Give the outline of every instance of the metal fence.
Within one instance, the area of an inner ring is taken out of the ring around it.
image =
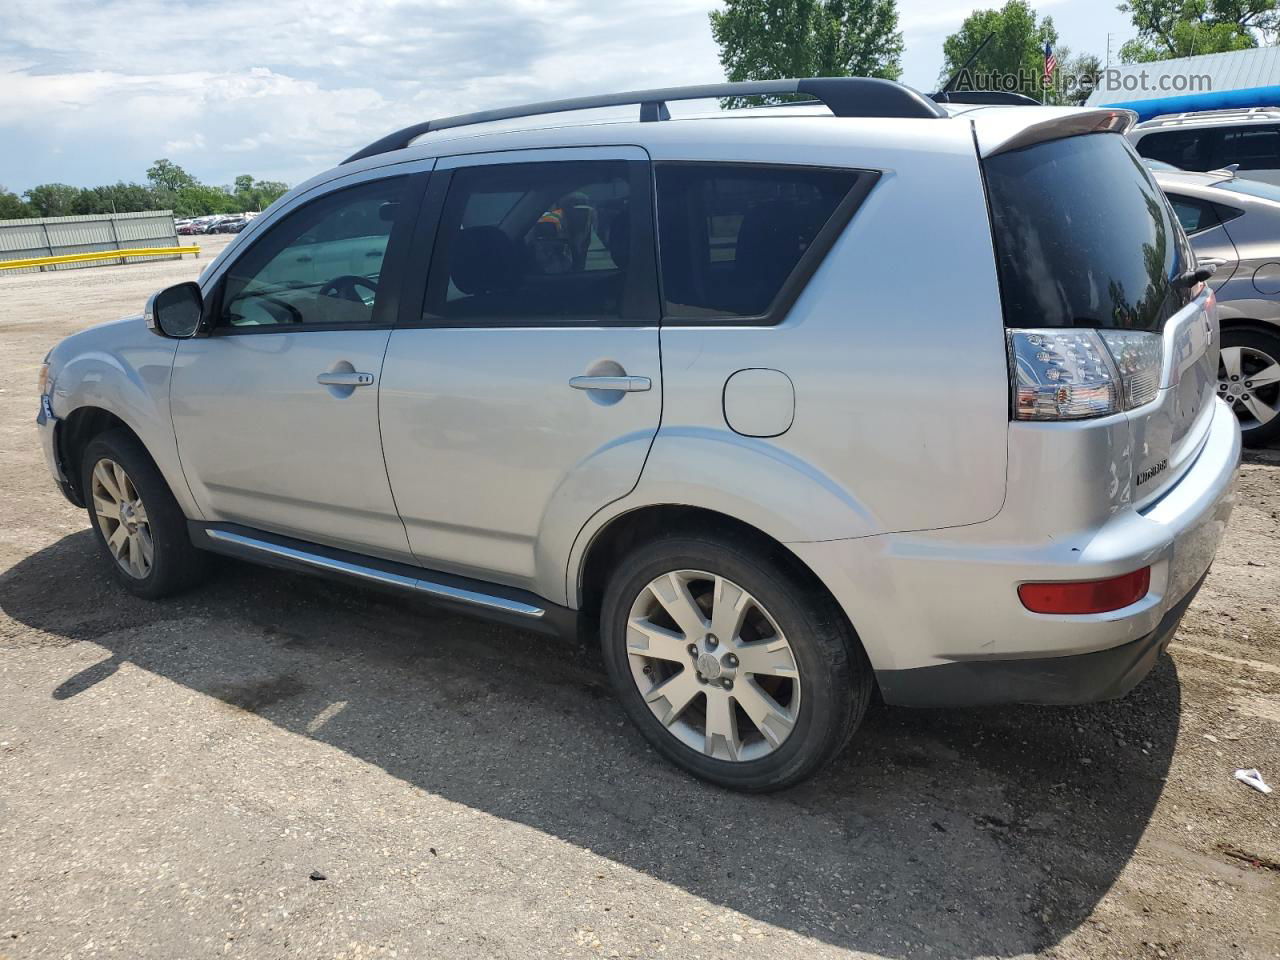
[[[133,248],[175,247],[179,245],[171,210],[128,213],[10,220],[0,220],[0,261]],[[4,273],[23,273],[111,265],[122,261],[98,260],[12,269]],[[175,259],[175,256],[153,256],[129,261]]]

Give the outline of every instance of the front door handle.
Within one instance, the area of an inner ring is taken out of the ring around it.
[[[354,387],[374,384],[375,378],[373,374],[361,372],[326,372],[318,375],[316,381],[319,385],[345,387]]]
[[[630,392],[642,392],[649,391],[652,386],[650,378],[639,376],[573,376],[568,383],[573,389],[586,390]]]

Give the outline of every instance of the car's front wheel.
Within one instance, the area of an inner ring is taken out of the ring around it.
[[[124,430],[113,430],[91,439],[83,454],[81,488],[96,540],[109,561],[115,576],[131,593],[154,600],[177,592],[195,583],[205,566],[205,556],[190,543],[185,518],[159,470],[138,440]]]
[[[604,657],[614,685],[628,714],[658,751],[693,774],[729,788],[751,791],[779,790],[811,774],[841,750],[864,713],[872,692],[872,673],[860,645],[832,598],[810,582],[786,559],[747,538],[698,536],[666,537],[638,549],[625,558],[614,573],[602,605],[602,640]]]

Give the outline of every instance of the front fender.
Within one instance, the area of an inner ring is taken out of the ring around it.
[[[193,519],[203,519],[187,485],[181,468],[169,410],[170,375],[178,341],[161,338],[147,330],[139,318],[133,319],[92,328],[63,341],[50,356],[53,388],[50,398],[53,414],[65,422],[77,410],[88,407],[103,409],[119,418],[137,435],[157,465],[186,516]]]
[[[880,525],[863,503],[821,471],[767,439],[745,437],[724,429],[688,427],[661,431],[654,442],[638,486],[629,494],[599,510],[583,527],[574,541],[566,571],[567,604],[575,608],[579,605],[583,558],[596,535],[618,516],[647,506],[674,505],[698,507],[730,516],[783,543],[864,537],[877,532]]]

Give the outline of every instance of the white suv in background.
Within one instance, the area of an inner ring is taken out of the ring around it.
[[[1235,109],[1212,110],[1160,116],[1136,125],[1127,133],[1141,157],[1164,162],[1184,170],[1200,172],[1231,168],[1241,177],[1280,184],[1280,107],[1260,107],[1243,110]]]
[[[104,558],[126,589],[154,599],[199,582],[205,550],[406,592],[529,629],[597,633],[621,704],[656,750],[698,776],[740,790],[778,789],[810,774],[842,750],[876,690],[891,704],[1073,703],[1122,696],[1151,670],[1207,572],[1232,505],[1241,430],[1216,392],[1219,343],[1215,301],[1167,202],[1125,139],[1128,111],[939,104],[902,85],[869,79],[816,79],[721,85],[592,97],[435,120],[394,133],[292,191],[238,235],[198,279],[155,294],[144,315],[69,336],[48,355],[37,422],[52,473],[68,498],[86,508]],[[799,93],[816,103],[671,119],[668,101]],[[548,115],[629,104],[640,110],[616,121],[575,123]],[[537,118],[522,129],[490,121]]]

